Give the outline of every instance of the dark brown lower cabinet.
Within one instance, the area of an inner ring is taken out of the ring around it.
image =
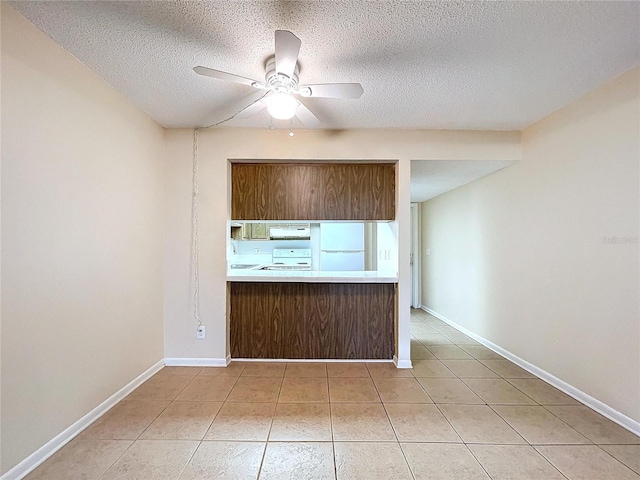
[[[229,286],[230,302],[230,337],[232,358],[344,359],[391,359],[394,353],[395,284],[377,283],[311,283],[231,282]]]

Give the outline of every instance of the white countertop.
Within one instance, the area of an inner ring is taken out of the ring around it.
[[[227,274],[227,281],[234,282],[293,282],[316,283],[397,283],[398,277],[385,272],[369,271],[314,271],[268,270],[230,269]]]

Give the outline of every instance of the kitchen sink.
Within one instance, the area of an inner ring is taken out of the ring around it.
[[[310,266],[300,265],[268,265],[270,266],[265,266],[260,268],[260,270],[286,270],[305,271],[310,271],[311,267]]]

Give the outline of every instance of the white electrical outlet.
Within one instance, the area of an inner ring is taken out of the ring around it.
[[[196,338],[199,339],[204,339],[205,337],[205,327],[203,326],[199,326],[197,330]]]
[[[254,254],[259,254],[260,252],[260,248],[254,248]]]

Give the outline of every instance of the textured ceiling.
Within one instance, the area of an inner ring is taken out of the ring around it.
[[[411,202],[423,202],[458,187],[495,172],[512,164],[512,161],[501,161],[459,160],[449,161],[427,160],[412,160],[411,165]]]
[[[247,105],[261,93],[252,88],[196,75],[191,67],[201,65],[261,80],[264,76],[264,61],[273,53],[274,29],[290,30],[302,40],[300,83],[361,82],[365,92],[360,100],[306,99],[305,104],[318,116],[324,129],[373,128],[520,130],[617,75],[640,63],[640,2],[548,2],[262,1],[224,1],[202,2],[180,1],[37,1],[10,2],[13,7],[165,127],[205,126],[221,121]],[[249,119],[228,121],[225,126],[267,127],[270,121],[265,111]]]

